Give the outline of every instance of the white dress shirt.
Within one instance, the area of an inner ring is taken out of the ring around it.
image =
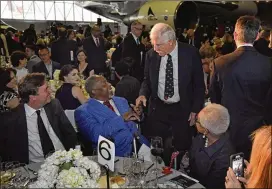
[[[239,46],[238,44],[237,49],[244,46],[253,47],[253,44],[249,43],[245,43],[240,45]]]
[[[51,79],[53,79],[53,70],[52,61],[50,61],[50,64],[46,64],[44,63],[48,72]]]
[[[94,41],[97,47],[101,44],[98,43],[100,43],[99,38],[92,35]],[[98,40],[98,41],[97,42],[97,40]]]
[[[137,37],[132,33],[131,33],[137,45],[141,44],[141,42],[140,42],[138,37]],[[141,50],[140,54],[141,52],[141,61],[142,63],[143,52]]]
[[[119,116],[121,115],[114,102],[111,98],[109,101],[109,102],[112,106],[116,114]],[[104,105],[103,103],[105,102],[103,101],[102,101],[95,99],[96,100],[99,102]]]
[[[176,46],[172,52],[169,54],[172,56],[173,68],[174,89],[174,95],[166,100],[164,98],[165,86],[166,68],[166,66],[168,57],[166,54],[165,56],[161,58],[161,61],[159,73],[158,92],[158,97],[163,101],[167,103],[175,103],[180,101],[179,91],[178,80],[178,42],[176,42]]]
[[[44,161],[44,156],[40,139],[38,127],[36,110],[32,108],[26,104],[24,104],[25,111],[26,113],[27,127],[28,135],[29,155],[29,162],[31,163],[35,163]],[[53,144],[55,149],[55,151],[60,150],[65,150],[64,146],[56,135],[49,121],[45,111],[43,107],[40,110],[40,114],[46,129]]]

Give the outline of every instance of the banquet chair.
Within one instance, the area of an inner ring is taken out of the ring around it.
[[[75,110],[66,110],[64,111],[68,119],[72,125],[76,132],[78,132],[77,126],[76,126],[74,114]]]
[[[84,138],[78,129],[77,125],[76,124],[74,114],[75,110],[65,110],[65,113],[68,119],[72,125],[75,130],[77,134],[77,137],[81,147],[81,150],[84,156],[89,156],[93,155],[93,151],[92,144],[91,142],[84,139]]]

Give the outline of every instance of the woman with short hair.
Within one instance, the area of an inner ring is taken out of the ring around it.
[[[196,179],[208,189],[220,189],[224,188],[224,185],[226,173],[229,166],[229,158],[234,152],[228,133],[226,132],[229,126],[230,121],[230,117],[227,109],[221,105],[217,104],[208,104],[205,108],[201,110],[198,116],[196,123],[197,131],[200,133],[194,138],[191,149],[189,153],[190,175]]]

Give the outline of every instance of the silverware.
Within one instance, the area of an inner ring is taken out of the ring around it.
[[[153,163],[146,169],[147,173],[154,165],[154,163]]]

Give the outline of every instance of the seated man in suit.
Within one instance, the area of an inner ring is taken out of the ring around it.
[[[134,104],[138,96],[140,89],[140,83],[136,78],[129,75],[129,68],[125,61],[125,59],[122,60],[124,61],[122,61],[115,66],[115,73],[117,77],[120,81],[117,83],[115,93],[116,96],[125,98],[128,102]]]
[[[6,134],[7,140],[0,140],[2,141],[6,141],[5,156],[7,161],[18,161],[24,163],[32,163],[44,161],[45,156],[52,152],[59,150],[68,150],[75,147],[77,140],[76,133],[65,114],[58,100],[51,100],[50,90],[47,84],[45,75],[40,73],[32,73],[23,78],[19,85],[19,93],[21,98],[24,103],[20,104],[9,116],[8,119],[5,119],[4,125],[7,124]]]
[[[137,129],[133,120],[139,119],[138,115],[134,112],[129,110],[128,102],[124,98],[116,97],[112,97],[112,99],[109,99],[109,86],[105,78],[101,76],[94,75],[94,76],[89,77],[86,81],[85,87],[91,98],[88,102],[82,105],[76,109],[75,114],[75,119],[77,124],[79,128],[79,132],[87,139],[92,142],[93,146],[96,147],[98,141],[99,135],[112,140],[115,144],[116,152],[116,156],[123,156],[128,153],[132,153],[132,147],[133,137],[136,136],[141,144],[143,143],[149,146],[148,142],[143,136],[139,135]]]
[[[45,73],[51,79],[53,79],[53,75],[55,70],[58,69],[60,69],[60,64],[51,60],[51,54],[48,48],[46,47],[41,47],[39,50],[39,57],[40,57],[42,61],[34,65],[33,65],[32,69],[32,73]]]

